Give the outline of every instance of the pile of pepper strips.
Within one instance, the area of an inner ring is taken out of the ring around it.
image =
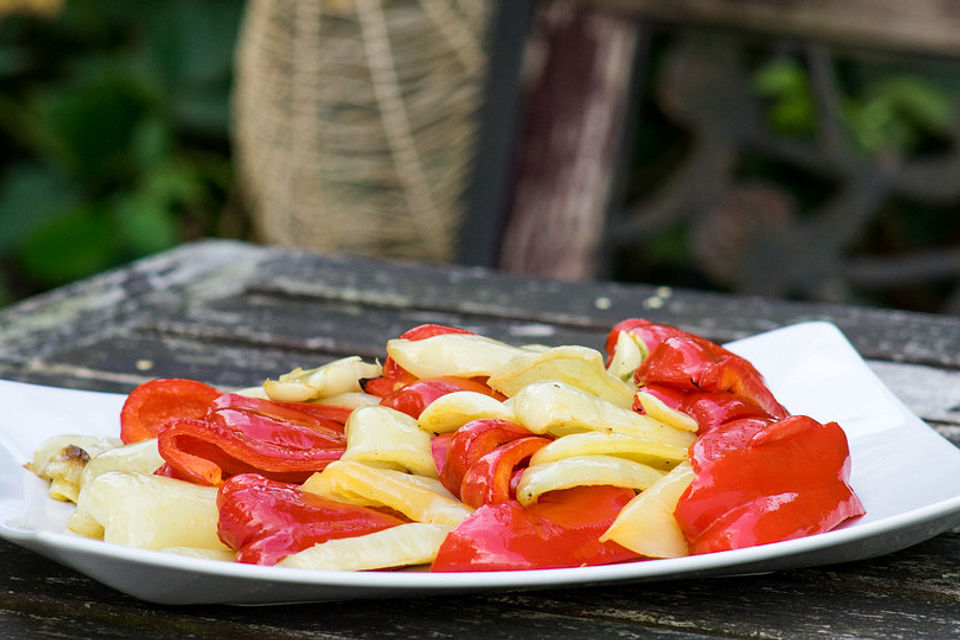
[[[845,434],[836,423],[821,424],[807,416],[791,415],[777,402],[758,371],[746,360],[716,344],[674,327],[631,318],[612,327],[605,346],[610,359],[622,332],[627,332],[645,354],[632,379],[644,393],[696,420],[699,435],[688,453],[695,476],[677,503],[674,514],[692,553],[705,553],[769,543],[827,531],[865,511],[849,485],[850,459]],[[351,409],[314,403],[280,402],[225,393],[192,379],[158,379],[138,387],[129,396],[121,413],[121,437],[126,444],[156,437],[164,465],[155,473],[218,488],[219,534],[240,562],[272,565],[289,555],[331,539],[363,535],[407,522],[401,514],[336,502],[301,491],[298,485],[339,457],[347,446],[343,428]],[[600,537],[635,494],[633,489],[610,486],[582,486],[546,493],[534,504],[523,506],[512,495],[516,480],[531,455],[552,439],[503,420],[475,420],[453,432],[432,438],[433,455],[442,484],[476,511],[448,534],[431,568],[435,571],[483,571],[573,567],[643,559],[633,551]],[[381,397],[381,404],[416,418],[434,399],[451,392],[467,390],[499,397],[483,380],[450,377],[419,380],[387,356],[380,377],[364,381],[364,392]],[[401,339],[418,340],[441,334],[470,332],[440,325],[421,325],[402,334]]]

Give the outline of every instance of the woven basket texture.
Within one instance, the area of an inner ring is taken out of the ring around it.
[[[237,51],[232,133],[238,176],[260,240],[278,245],[433,262],[450,261],[464,209],[464,193],[472,170],[486,71],[485,41],[493,0],[248,0]]]

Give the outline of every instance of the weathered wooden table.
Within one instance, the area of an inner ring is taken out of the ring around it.
[[[191,377],[222,386],[245,386],[298,365],[308,366],[348,354],[382,358],[385,340],[423,321],[457,324],[509,342],[580,343],[600,348],[608,326],[625,317],[638,316],[673,323],[723,342],[802,320],[821,319],[837,323],[888,386],[914,411],[954,442],[960,441],[960,319],[871,309],[778,302],[610,283],[580,284],[527,280],[470,268],[438,268],[300,253],[228,242],[208,242],[190,245],[21,303],[0,313],[0,378],[94,390],[125,391],[152,377]],[[223,606],[158,606],[135,600],[14,545],[0,540],[0,638],[315,638],[463,637],[543,638],[728,637],[801,638],[824,637],[941,638],[960,636],[960,538],[953,532],[897,553],[870,561],[744,577],[542,591],[251,608]]]

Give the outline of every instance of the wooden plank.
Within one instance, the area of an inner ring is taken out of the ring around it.
[[[262,291],[331,299],[367,306],[397,309],[417,308],[423,312],[456,313],[472,319],[497,318],[542,325],[545,333],[553,327],[577,327],[603,332],[620,319],[637,316],[674,324],[721,342],[737,339],[796,322],[822,320],[837,324],[866,358],[960,367],[960,319],[955,317],[835,305],[785,302],[755,297],[733,296],[635,284],[563,282],[523,278],[478,268],[441,269],[420,265],[359,260],[343,260],[304,253],[288,256],[276,263],[264,260],[248,285]]]
[[[803,2],[772,2],[768,0],[674,0],[667,2],[656,0],[586,0],[591,4],[630,16],[687,25],[693,24],[749,30],[768,35],[818,40],[850,47],[901,51],[911,53],[960,56],[960,5],[940,0],[913,0],[906,2],[895,0],[807,0]]]
[[[941,430],[960,446],[960,435],[946,429],[947,425],[960,425],[960,371],[939,369],[934,367],[907,365],[895,363],[867,361],[884,384],[895,393],[902,402],[926,421],[945,427]]]
[[[633,65],[640,35],[637,25],[565,0],[553,0],[537,3],[537,11],[527,47],[524,76],[527,87],[519,136],[512,204],[508,212],[500,266],[510,272],[575,280],[593,279],[599,274],[601,248],[614,171],[620,157],[621,139],[633,76]]]
[[[229,293],[243,287],[258,267],[258,261],[268,258],[266,253],[246,249],[241,243],[212,242],[184,246],[178,250],[133,263],[127,267],[69,285],[19,303],[0,311],[0,351],[5,359],[27,360],[41,357],[49,350],[95,335],[112,332],[133,322],[140,316],[154,314],[160,309],[176,308]]]
[[[785,638],[808,640],[823,638],[955,638],[960,628],[954,607],[958,594],[955,578],[960,567],[956,537],[948,534],[884,558],[821,569],[796,570],[721,580],[693,580],[655,585],[626,586],[600,590],[569,590],[530,595],[524,603],[541,611],[564,611],[603,620],[626,620],[680,630],[688,628],[734,638]],[[513,603],[525,597],[508,595],[499,599]],[[917,616],[900,614],[913,610]],[[939,579],[927,580],[934,573]]]
[[[308,360],[318,362],[345,355],[382,356],[381,345],[410,326],[424,322],[457,324],[510,342],[577,343],[600,349],[609,326],[625,317],[640,316],[675,324],[723,342],[803,320],[826,320],[838,324],[886,382],[920,415],[934,422],[959,423],[956,372],[960,365],[960,318],[862,308],[780,302],[637,285],[530,280],[477,268],[440,269],[421,265],[329,256],[228,242],[204,242],[137,263],[124,272],[109,274],[31,300],[0,312],[0,375],[100,389],[126,390],[145,378],[163,374],[193,376],[221,385],[240,386]]]
[[[455,640],[465,637],[487,637],[485,630],[496,627],[498,638],[677,638],[785,638],[812,639],[826,637],[955,638],[960,628],[954,605],[960,595],[955,578],[960,572],[960,541],[955,534],[948,534],[883,558],[820,569],[793,570],[754,576],[528,592],[508,592],[439,598],[311,604],[279,607],[161,607],[140,602],[1,540],[0,555],[6,570],[0,576],[0,637],[62,638],[66,628],[71,638],[132,637],[169,640],[186,637],[219,638],[285,638],[374,639],[396,637],[431,637]]]

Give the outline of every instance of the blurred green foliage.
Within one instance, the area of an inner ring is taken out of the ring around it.
[[[243,3],[221,0],[166,0],[152,4],[122,0],[69,0],[55,16],[0,15],[0,304],[83,277],[197,237],[208,235],[243,235],[246,222],[231,197],[233,188],[228,139],[229,103],[233,54]]]
[[[956,77],[925,76],[898,69],[874,69],[862,64],[856,68],[856,78],[846,78],[844,94],[841,98],[842,125],[856,147],[866,154],[919,152],[927,142],[949,136],[954,114],[953,99],[949,85]],[[763,65],[754,76],[753,86],[757,93],[771,101],[767,113],[771,128],[781,134],[800,137],[810,137],[815,131],[819,115],[814,101],[809,74],[805,66],[794,57],[782,57]]]

